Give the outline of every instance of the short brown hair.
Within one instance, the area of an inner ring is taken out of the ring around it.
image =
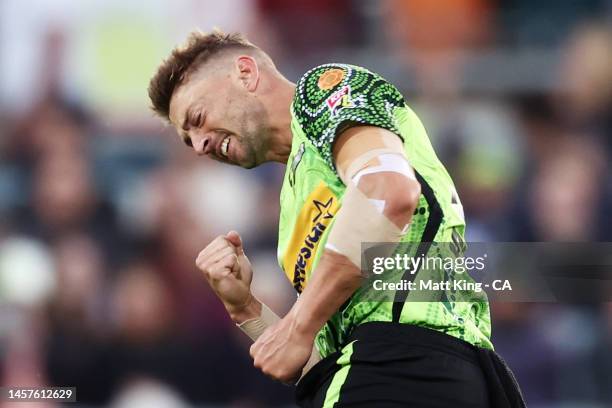
[[[186,77],[202,64],[221,51],[232,49],[258,49],[240,33],[227,33],[217,30],[210,33],[204,33],[197,31],[191,32],[185,43],[174,48],[169,56],[163,61],[150,81],[148,89],[148,93],[152,104],[151,108],[155,113],[169,121],[170,100],[175,89],[183,82]]]

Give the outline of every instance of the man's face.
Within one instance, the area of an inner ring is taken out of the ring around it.
[[[253,91],[248,89],[243,80],[231,68],[210,70],[205,67],[193,74],[175,90],[170,102],[170,119],[183,141],[200,155],[206,155],[215,160],[248,168],[255,167],[264,161],[269,131],[266,109],[256,97]]]

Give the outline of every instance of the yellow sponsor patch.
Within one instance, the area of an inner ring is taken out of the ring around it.
[[[339,207],[338,199],[325,183],[321,182],[310,194],[306,200],[296,220],[294,228],[283,257],[283,269],[296,290],[301,293],[306,285],[306,278],[309,274],[323,234],[331,222]]]

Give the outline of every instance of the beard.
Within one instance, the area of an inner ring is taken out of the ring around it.
[[[270,147],[271,137],[271,131],[269,123],[269,116],[263,104],[258,100],[254,98],[249,98],[250,100],[232,104],[233,108],[230,114],[234,122],[238,124],[238,132],[234,134],[239,143],[242,156],[237,164],[242,167],[249,169],[257,166],[265,162],[266,154]]]

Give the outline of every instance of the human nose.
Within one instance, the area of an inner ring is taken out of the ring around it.
[[[200,156],[206,154],[210,151],[211,145],[211,139],[210,135],[204,134],[200,135],[193,135],[192,138],[193,143],[192,143],[194,151]]]

